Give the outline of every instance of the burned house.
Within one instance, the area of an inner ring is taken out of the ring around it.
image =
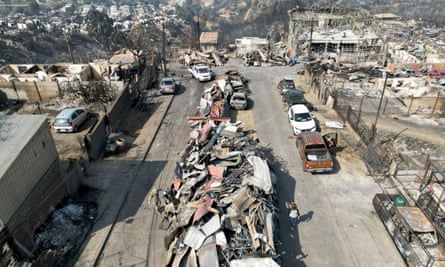
[[[237,56],[242,56],[248,53],[251,53],[255,51],[269,47],[269,42],[267,39],[256,37],[244,37],[235,40],[235,43]]]
[[[65,180],[63,176],[59,159],[55,144],[50,132],[46,116],[40,115],[5,115],[0,117],[0,162],[3,162],[0,166],[0,229],[3,237],[2,241],[9,241],[16,253],[24,257],[33,258],[35,246],[32,238],[36,229],[40,226],[55,207],[63,198],[76,190],[76,186]]]
[[[200,48],[201,52],[213,52],[217,51],[218,47],[218,32],[202,32],[200,36],[199,43],[200,41]]]
[[[292,53],[298,56],[306,54],[324,54],[333,53],[338,57],[349,54],[357,55],[358,52],[364,57],[370,57],[374,55],[379,55],[382,50],[384,43],[374,31],[373,27],[376,21],[367,11],[361,10],[348,10],[344,8],[336,8],[334,9],[313,11],[293,9],[289,11],[289,27],[288,46],[292,51]]]

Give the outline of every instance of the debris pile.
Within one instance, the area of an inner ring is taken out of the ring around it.
[[[283,56],[274,54],[265,48],[261,49],[257,49],[251,52],[246,53],[242,58],[243,58],[243,65],[246,66],[260,66],[264,65],[269,66],[283,66],[288,65],[287,59]]]
[[[227,103],[227,99],[230,94],[231,89],[225,80],[221,79],[214,83],[209,88],[205,89],[200,99],[200,103],[198,109],[197,115],[189,118],[189,120],[194,120],[199,121],[207,118],[216,121],[225,121],[229,120],[229,108]]]
[[[228,60],[227,55],[224,54],[224,52],[202,52],[195,50],[190,50],[192,51],[187,51],[182,54],[178,61],[186,66],[190,66],[194,64],[205,64],[211,66],[222,66]]]
[[[279,266],[273,259],[277,254],[275,246],[278,225],[277,220],[273,180],[274,176],[270,171],[266,160],[261,155],[261,148],[258,142],[239,129],[240,122],[233,123],[208,119],[203,119],[194,123],[188,144],[180,154],[180,158],[175,169],[175,177],[170,187],[163,191],[159,190],[156,195],[157,210],[164,216],[159,227],[167,231],[164,241],[168,254],[168,266],[235,266],[244,266],[253,262],[255,266]]]
[[[244,77],[238,70],[230,70],[226,71],[222,78],[225,80],[223,84],[228,95],[228,100],[231,108],[237,110],[243,110],[248,108],[248,96],[247,96],[250,92],[248,84],[249,80]]]
[[[88,233],[97,215],[97,208],[95,204],[84,202],[78,202],[72,199],[67,199],[66,203],[62,206],[54,211],[45,223],[39,227],[34,236],[34,240],[36,245],[36,251],[33,253],[38,256],[34,261],[33,266],[62,266],[66,265],[66,261],[71,258],[80,246],[85,237]]]

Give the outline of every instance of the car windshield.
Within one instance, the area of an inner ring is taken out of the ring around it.
[[[162,80],[162,85],[173,85],[173,81],[171,80],[164,80],[163,82]]]
[[[208,73],[209,72],[208,68],[198,68],[198,72],[201,73]]]
[[[246,99],[242,96],[235,96],[234,95],[233,100],[239,101],[243,101]]]
[[[312,120],[312,118],[310,114],[308,113],[300,113],[298,114],[294,114],[294,121],[299,122],[304,122]]]

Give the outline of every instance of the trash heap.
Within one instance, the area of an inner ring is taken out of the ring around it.
[[[165,245],[168,252],[167,266],[244,266],[254,264],[251,266],[279,266],[273,259],[277,254],[275,246],[278,228],[273,180],[273,175],[270,171],[266,159],[262,157],[259,142],[240,130],[240,122],[232,123],[223,119],[215,120],[207,118],[194,121],[188,143],[181,153],[175,169],[175,176],[169,188],[157,192],[157,209],[163,216],[160,228],[166,230]]]

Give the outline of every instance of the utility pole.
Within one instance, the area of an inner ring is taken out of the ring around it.
[[[66,33],[64,31],[64,36],[67,48],[71,58],[73,64],[75,64],[74,58],[70,47]]]
[[[166,58],[166,44],[165,27],[163,22],[162,24],[162,38],[163,36],[162,45],[163,61],[164,77],[168,76],[167,75]]]
[[[386,71],[383,72],[384,78],[384,82],[382,92],[379,103],[375,120],[374,124],[372,126],[372,137],[373,141],[375,139],[376,131],[377,122],[380,114],[381,107],[383,100],[387,83],[388,76],[386,72]]]
[[[197,33],[198,37],[197,35],[198,41],[198,50],[199,52],[201,47],[200,44],[200,36],[201,32],[200,27],[200,10],[198,11],[197,22]]]

